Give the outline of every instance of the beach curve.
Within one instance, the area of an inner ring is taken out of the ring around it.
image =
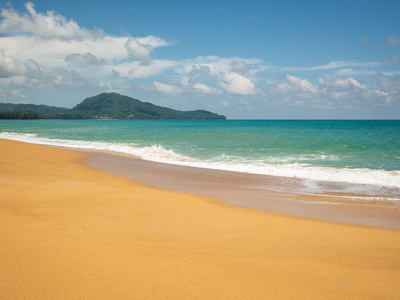
[[[297,299],[321,298],[368,299],[377,298],[396,299],[398,295],[400,260],[399,255],[400,231],[310,220],[227,205],[211,198],[144,186],[127,179],[98,171],[81,163],[88,158],[87,154],[48,147],[5,140],[0,140],[1,231],[0,260],[2,267],[0,273],[0,296],[4,299],[28,298],[32,299],[145,298],[175,299],[180,298],[202,299],[207,298],[235,299],[240,298],[274,298]]]

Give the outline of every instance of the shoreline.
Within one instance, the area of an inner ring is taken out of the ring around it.
[[[166,148],[157,142],[154,144],[138,147],[120,142],[115,143],[111,141],[105,142],[85,140],[63,139],[42,138],[29,134],[8,132],[3,132],[2,138],[25,142],[69,149],[73,151],[93,152],[130,157],[138,157],[145,160],[169,164],[181,165],[196,168],[206,168],[217,170],[279,177],[298,178],[303,181],[300,188],[306,188],[318,194],[323,191],[328,193],[363,194],[371,200],[400,201],[400,173],[391,168],[382,169],[384,163],[377,168],[371,168],[367,166],[362,167],[350,164],[334,166],[319,164],[314,165],[307,162],[302,167],[302,154],[297,162],[290,159],[286,163],[270,164],[265,162],[260,165],[255,161],[245,159],[241,164],[238,160],[234,163],[225,162],[219,160],[197,159],[177,152],[171,147]],[[337,160],[334,155],[328,159]],[[324,160],[325,155],[319,157]],[[397,166],[398,162],[393,162]],[[278,153],[278,161],[280,161]]]
[[[400,230],[395,230],[312,220],[229,205],[212,198],[146,186],[125,178],[96,170],[84,164],[90,155],[85,153],[0,139],[0,265],[0,299],[132,299],[308,299],[312,298],[359,299],[398,299],[400,260],[399,254]]]
[[[343,195],[313,195],[296,192],[286,192],[290,187],[301,184],[301,179],[252,174],[193,167],[147,161],[139,158],[93,152],[83,151],[91,155],[83,163],[98,170],[127,178],[148,186],[214,198],[230,205],[309,219],[392,229],[400,230],[400,206],[395,202],[364,201],[360,199],[356,201],[340,197]]]

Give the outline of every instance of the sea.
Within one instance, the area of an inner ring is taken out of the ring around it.
[[[87,151],[103,152],[118,155],[126,155],[157,162],[246,173],[274,176],[278,178],[298,178],[302,184],[296,187],[297,192],[322,195],[332,193],[341,194],[345,197],[360,197],[364,199],[400,202],[400,120],[394,120],[14,120],[0,120],[0,138]]]

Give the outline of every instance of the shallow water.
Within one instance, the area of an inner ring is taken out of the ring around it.
[[[0,121],[0,137],[28,142],[66,147],[132,155],[147,160],[175,164],[248,173],[298,178],[303,181],[297,188],[307,193],[325,193],[362,194],[372,198],[382,198],[395,201],[400,200],[400,121],[313,121],[287,120],[283,121],[259,120],[41,120],[32,121]]]

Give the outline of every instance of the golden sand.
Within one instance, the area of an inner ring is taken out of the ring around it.
[[[312,298],[329,299],[393,299],[400,298],[400,231],[356,226],[302,219],[226,205],[208,198],[146,187],[125,179],[94,170],[80,163],[86,156],[81,153],[0,139],[0,299],[264,299],[308,299]]]

